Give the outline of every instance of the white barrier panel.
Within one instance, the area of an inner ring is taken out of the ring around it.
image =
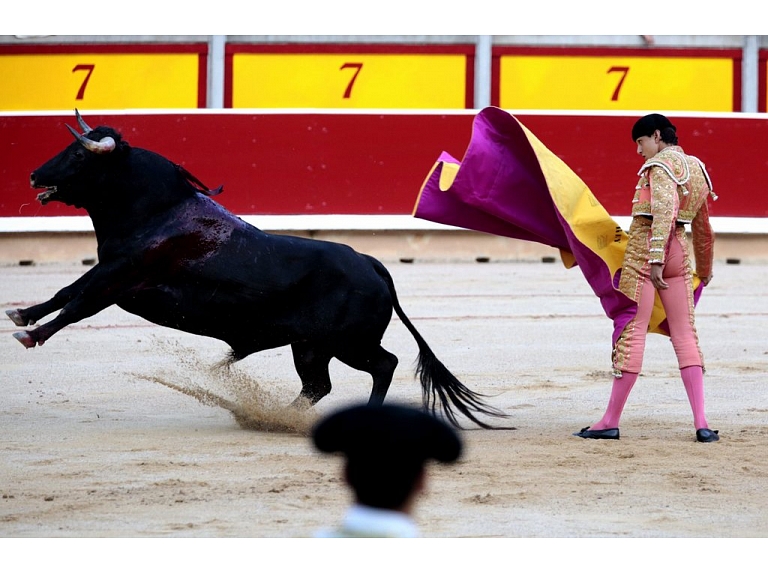
[[[300,231],[319,230],[352,231],[418,231],[455,230],[462,229],[403,215],[255,215],[239,216],[245,221],[263,230],[278,231]],[[94,231],[89,216],[69,216],[47,217],[10,217],[0,218],[0,233],[25,233],[58,232],[65,233]],[[715,233],[732,234],[768,234],[768,218],[726,217],[712,217],[711,221]],[[631,218],[627,216],[616,216],[615,220],[622,229],[628,230]]]

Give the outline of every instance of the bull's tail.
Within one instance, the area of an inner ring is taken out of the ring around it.
[[[406,315],[399,302],[393,280],[387,269],[375,259],[371,258],[375,269],[388,286],[395,312],[416,341],[419,349],[416,374],[420,381],[422,389],[422,400],[425,409],[435,415],[439,408],[446,418],[457,428],[462,428],[457,419],[457,411],[482,428],[491,429],[516,429],[513,427],[501,427],[488,424],[478,419],[475,414],[481,414],[493,417],[505,418],[509,415],[486,404],[483,400],[484,395],[471,390],[455,377],[437,357]]]

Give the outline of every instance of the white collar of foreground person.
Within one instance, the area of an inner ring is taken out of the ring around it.
[[[315,537],[324,538],[415,538],[420,536],[419,530],[410,516],[402,512],[376,508],[355,504],[348,509],[339,528],[324,529],[318,532]]]

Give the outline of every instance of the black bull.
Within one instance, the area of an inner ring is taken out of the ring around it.
[[[491,428],[474,414],[505,417],[503,413],[485,404],[480,395],[468,389],[441,363],[401,309],[390,273],[379,261],[342,244],[266,233],[240,219],[207,196],[214,194],[182,167],[151,151],[130,146],[114,128],[100,126],[92,131],[77,113],[82,135],[68,126],[76,140],[30,175],[33,188],[46,189],[38,195],[39,202],[60,201],[86,210],[92,220],[98,245],[98,264],[45,303],[5,312],[17,326],[28,326],[60,309],[56,318],[31,330],[13,334],[27,349],[42,344],[66,326],[93,315],[114,304],[155,324],[222,340],[229,345],[233,362],[261,350],[290,345],[302,388],[296,403],[306,399],[313,405],[332,390],[328,364],[334,357],[352,368],[371,374],[373,383],[369,404],[383,403],[399,360],[380,345],[394,310],[417,342],[419,354],[417,367],[425,409],[435,412],[437,406],[454,425],[459,426],[454,409],[482,427]]]

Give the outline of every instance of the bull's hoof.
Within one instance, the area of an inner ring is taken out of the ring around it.
[[[5,312],[8,316],[14,323],[15,325],[20,326],[25,326],[29,324],[23,319],[19,309],[14,309],[12,310],[7,310]]]
[[[36,344],[35,340],[30,336],[28,332],[22,331],[13,333],[13,337],[15,338],[27,348],[35,348]]]

